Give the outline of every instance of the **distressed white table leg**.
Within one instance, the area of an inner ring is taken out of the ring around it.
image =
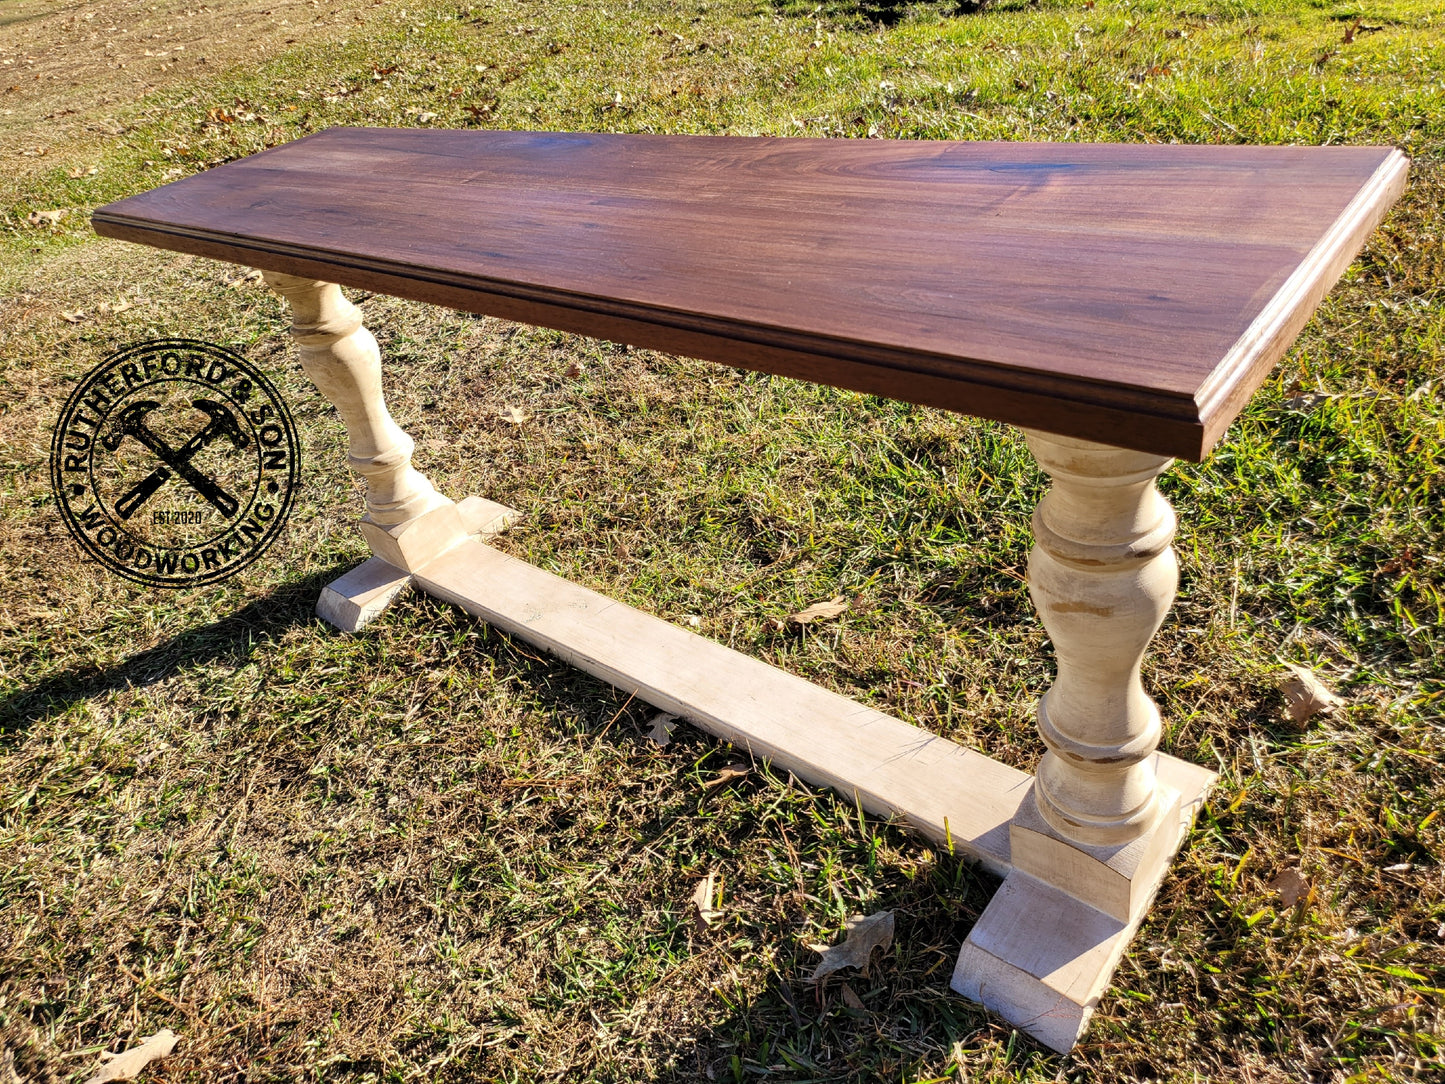
[[[336,284],[273,272],[262,273],[270,286],[289,302],[293,319],[291,331],[305,372],[340,413],[348,433],[350,466],[366,479],[366,513],[359,525],[375,557],[326,587],[318,604],[318,615],[340,628],[353,632],[380,614],[410,582],[410,574],[475,533],[494,533],[515,518],[515,512],[493,502],[471,497],[459,506],[437,492],[427,478],[410,464],[415,442],[392,420],[383,397],[380,354],[374,336],[364,327],[360,310],[346,299]]]
[[[1035,546],[1029,564],[1029,590],[1056,650],[1058,676],[1037,707],[1039,727],[1046,749],[1031,793],[1010,828],[1011,873],[963,946],[954,978],[955,989],[977,999],[1056,1049],[1068,1049],[1079,1035],[1144,913],[1214,774],[1170,759],[1164,779],[1156,769],[1161,716],[1140,680],[1143,656],[1176,594],[1178,571],[1170,543],[1177,526],[1173,510],[1154,485],[1168,458],[1029,431],[1029,446],[1054,483],[1034,515]]]

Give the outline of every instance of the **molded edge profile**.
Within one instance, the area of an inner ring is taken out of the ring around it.
[[[91,220],[101,236],[338,284],[709,361],[751,371],[766,372],[1096,442],[1119,444],[1124,433],[1132,449],[1197,460],[1205,432],[1192,397],[1046,372],[1009,369],[981,359],[937,355],[757,324],[748,324],[593,296],[424,269],[395,261],[364,259],[319,249],[158,224],[100,208]]]

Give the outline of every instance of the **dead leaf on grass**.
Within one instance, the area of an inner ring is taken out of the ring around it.
[[[239,288],[250,282],[257,282],[262,281],[263,277],[262,273],[258,270],[254,269],[248,269],[236,277],[225,282],[224,285],[230,288]]]
[[[1308,895],[1311,887],[1309,881],[1297,867],[1286,867],[1269,884],[1269,888],[1278,892],[1281,904],[1285,908],[1294,907],[1297,902]]]
[[[103,314],[115,314],[122,313],[133,306],[129,300],[123,298],[114,302],[100,301],[97,306],[97,311]]]
[[[810,980],[816,984],[827,975],[846,967],[857,967],[866,977],[872,952],[876,948],[886,949],[892,942],[894,934],[894,914],[890,911],[882,911],[866,917],[854,916],[847,922],[847,934],[843,943],[833,946],[809,946],[823,955]]]
[[[168,1029],[164,1029],[146,1038],[138,1045],[118,1055],[101,1054],[111,1060],[87,1080],[85,1084],[102,1084],[109,1081],[134,1079],[151,1061],[169,1055],[179,1038],[176,1033]]]
[[[710,870],[707,875],[695,888],[690,899],[695,911],[695,918],[701,927],[710,928],[723,918],[723,912],[715,906],[717,874],[715,870]]]
[[[1352,44],[1358,34],[1376,32],[1382,30],[1384,26],[1364,24],[1362,19],[1356,19],[1350,26],[1346,28],[1341,39],[1341,44]]]
[[[809,606],[800,612],[790,615],[789,620],[797,624],[807,624],[817,620],[824,620],[833,618],[838,616],[848,609],[848,603],[845,597],[840,595],[826,601],[820,601]]]
[[[87,314],[84,310],[78,310],[68,311],[62,310],[61,315],[63,319],[70,323],[80,323],[86,318]]]
[[[1283,403],[1286,409],[1308,413],[1312,412],[1321,404],[1339,396],[1322,392],[1307,392],[1298,382],[1291,386]]]
[[[648,740],[659,748],[666,748],[670,743],[672,733],[675,727],[676,715],[660,712],[653,717],[647,736]]]
[[[1127,75],[1132,88],[1140,88],[1151,79],[1169,76],[1172,72],[1171,66],[1167,65],[1152,65],[1148,68],[1136,70]]]
[[[26,220],[28,224],[35,227],[48,226],[52,227],[57,226],[67,213],[67,208],[39,211],[33,211],[28,214]]]
[[[1311,669],[1290,664],[1285,664],[1292,676],[1284,681],[1282,688],[1289,716],[1295,723],[1304,723],[1317,714],[1332,712],[1345,702],[1328,688]]]
[[[860,1012],[867,1012],[866,1008],[862,1000],[851,987],[851,986],[844,982],[841,987],[841,992],[843,1000],[850,1008]]]
[[[98,172],[98,167],[93,166],[88,168],[77,166],[67,172],[67,176],[72,179],[76,179],[88,176],[95,176]]]
[[[501,411],[501,417],[512,424],[519,426],[525,423],[531,417],[522,408],[515,406],[509,406]]]
[[[748,766],[741,764],[729,764],[720,770],[719,774],[715,777],[702,783],[704,789],[710,789],[726,783],[731,780],[748,775]]]

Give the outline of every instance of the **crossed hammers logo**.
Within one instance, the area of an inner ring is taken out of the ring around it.
[[[132,437],[154,454],[162,462],[150,474],[121,496],[114,506],[121,519],[128,520],[166,481],[177,475],[227,518],[233,517],[239,508],[239,501],[191,464],[195,455],[215,440],[224,435],[237,450],[246,447],[249,441],[230,408],[204,397],[192,400],[193,406],[210,416],[206,425],[179,448],[174,448],[147,425],[146,418],[160,403],[148,400],[137,401],[122,409],[114,428],[101,440],[105,447],[114,452],[127,437]]]

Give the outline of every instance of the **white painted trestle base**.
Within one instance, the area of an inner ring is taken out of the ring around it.
[[[1212,772],[1158,752],[1160,716],[1140,681],[1140,662],[1175,593],[1174,514],[1153,484],[1168,459],[1030,431],[1028,444],[1055,483],[1035,514],[1029,590],[1056,648],[1059,675],[1039,706],[1039,728],[1047,750],[1035,777],[502,553],[474,539],[504,529],[517,513],[476,496],[453,504],[409,463],[413,444],[385,410],[377,344],[335,285],[269,272],[266,280],[291,303],[302,365],[347,422],[351,466],[367,480],[367,513],[360,526],[374,557],[323,589],[317,614],[341,629],[354,632],[378,617],[408,584],[448,602],[811,783],[833,787],[873,813],[976,860],[1005,880],[962,946],[951,985],[1053,1049],[1067,1052],[1082,1032],[1215,777]]]

